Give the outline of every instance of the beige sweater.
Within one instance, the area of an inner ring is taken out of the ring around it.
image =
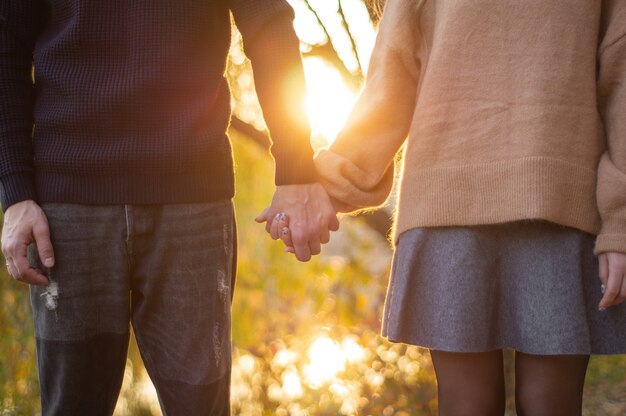
[[[406,230],[416,227],[492,224],[524,219],[544,219],[598,235],[595,252],[616,251],[626,253],[626,0],[389,0],[383,16],[364,91],[342,132],[329,150],[321,152],[316,162],[329,193],[348,211],[379,205],[387,198],[392,185],[394,155],[406,140],[394,238]]]

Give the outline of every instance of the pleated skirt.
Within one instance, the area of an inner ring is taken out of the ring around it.
[[[531,354],[551,355],[558,354],[611,354],[626,353],[626,303],[600,311],[598,305],[602,296],[597,259],[593,252],[595,236],[578,230],[544,221],[521,221],[512,223],[480,226],[421,228],[406,231],[400,236],[394,256],[390,281],[385,304],[382,334],[390,340],[449,352],[482,352],[508,348]]]

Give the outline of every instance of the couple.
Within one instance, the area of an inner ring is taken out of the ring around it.
[[[335,209],[346,212],[383,203],[394,178],[394,156],[406,141],[393,243],[396,248],[383,322],[383,334],[391,340],[429,347],[437,375],[440,415],[502,415],[504,411],[503,347],[516,350],[516,407],[520,415],[580,415],[582,391],[589,354],[626,353],[626,51],[626,3],[621,0],[574,0],[567,2],[496,0],[389,0],[385,8],[364,91],[336,142],[313,161],[308,128],[300,108],[288,99],[287,90],[303,88],[302,70],[290,7],[282,0],[144,2],[76,0],[4,0],[0,6],[0,177],[5,218],[1,243],[11,277],[31,284],[43,415],[110,414],[113,410],[124,371],[130,320],[165,415],[220,415],[229,413],[230,303],[234,280],[236,234],[231,202],[234,190],[231,152],[226,133],[230,112],[230,92],[223,76],[230,37],[230,10],[243,36],[245,52],[252,61],[258,96],[273,140],[277,188],[271,205],[257,218],[302,261],[317,253],[337,226]]]

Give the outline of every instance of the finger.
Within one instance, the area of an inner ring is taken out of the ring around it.
[[[609,307],[614,305],[621,291],[622,281],[622,276],[618,276],[615,270],[609,269],[609,274],[607,284],[606,283],[604,294],[601,300],[599,305],[599,309],[603,310]]]
[[[606,286],[606,285],[608,281],[608,257],[606,253],[602,253],[598,255],[599,271],[599,277],[603,285]]]
[[[273,218],[272,223],[270,229],[270,234],[272,239],[276,240],[280,238],[281,238],[281,231],[283,227],[283,226],[280,224],[285,222],[283,218],[287,216],[283,213],[277,213]]]
[[[297,259],[302,262],[308,262],[311,258],[311,254],[310,249],[307,244],[306,246],[294,247],[294,252],[296,256]]]
[[[330,233],[328,229],[327,228],[323,228],[320,232],[319,238],[321,244],[327,244],[330,240]]]
[[[268,219],[268,215],[270,208],[270,206],[267,206],[255,219],[255,221],[258,223],[262,223],[267,221]]]
[[[316,255],[320,254],[321,250],[321,246],[319,238],[315,238],[309,241],[309,246],[311,254],[312,255]]]
[[[37,285],[46,285],[49,283],[47,277],[38,269],[31,267],[27,257],[26,246],[24,246],[24,249],[18,252],[17,256],[12,257],[12,261],[11,265],[13,271],[12,276],[17,280],[26,283]]]
[[[330,220],[329,222],[328,229],[332,231],[336,231],[339,229],[340,225],[339,221],[336,215],[333,215]]]
[[[289,216],[283,212],[278,216],[278,220],[276,222],[278,225],[278,236],[283,242],[287,246],[292,246],[291,235],[289,231]],[[287,237],[285,240],[283,236]],[[289,242],[285,243],[285,241],[286,240]]]
[[[291,253],[295,253],[295,249],[294,249],[290,231],[288,227],[283,227],[281,231],[281,239],[285,246],[285,252]]]
[[[622,280],[621,291],[616,304],[620,304],[626,301],[626,275],[623,275]]]
[[[48,268],[52,268],[55,262],[54,255],[53,247],[51,242],[49,229],[47,221],[43,221],[33,228],[33,235],[38,252],[39,257],[44,267]]]
[[[283,213],[281,213],[281,214],[279,217],[279,229],[281,230],[286,227],[289,227],[289,217],[287,214]]]
[[[275,226],[276,227],[272,229],[273,234],[275,232],[276,239],[280,238],[281,240],[282,238],[282,234],[284,230],[284,229],[288,229],[289,222],[289,218],[287,214],[280,212],[282,213],[277,214],[274,220]]]
[[[292,239],[296,257],[300,261],[306,262],[310,260],[311,256],[310,248],[307,240],[303,233],[291,230]]]
[[[280,214],[278,213],[274,213],[274,214],[270,216],[270,214],[268,211],[267,218],[265,225],[266,232],[270,234],[271,235],[272,226],[276,220],[276,217]]]

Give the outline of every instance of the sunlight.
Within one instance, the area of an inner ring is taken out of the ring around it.
[[[327,336],[321,336],[314,341],[308,350],[309,364],[302,369],[307,383],[313,388],[318,388],[323,384],[334,379],[338,373],[345,369],[346,361],[346,357],[345,353],[339,344]]]
[[[304,59],[305,74],[307,82],[306,109],[313,130],[313,134],[322,136],[328,143],[332,143],[344,124],[357,98],[357,93],[351,90],[345,83],[337,70],[320,58],[311,57]]]

